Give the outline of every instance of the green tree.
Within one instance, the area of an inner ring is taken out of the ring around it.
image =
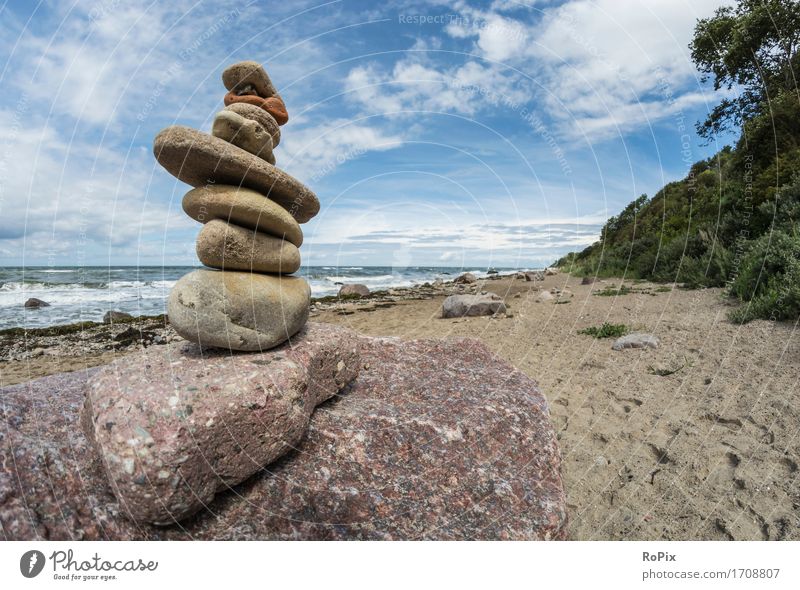
[[[715,89],[738,89],[738,96],[724,99],[712,111],[704,122],[697,125],[701,136],[708,138],[733,126],[738,126],[766,111],[769,100],[775,100],[785,93],[796,93],[798,86],[796,75],[798,64],[798,46],[800,42],[800,2],[796,0],[739,0],[736,6],[718,8],[713,17],[699,20],[690,47],[693,60],[706,79],[712,75]]]

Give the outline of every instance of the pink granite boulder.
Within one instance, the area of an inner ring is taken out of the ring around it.
[[[6,539],[242,540],[409,539],[559,539],[566,536],[566,502],[561,480],[559,451],[546,400],[532,380],[492,354],[482,343],[469,339],[401,341],[391,339],[361,338],[361,371],[356,380],[313,412],[308,432],[294,449],[229,491],[221,492],[192,516],[173,526],[154,526],[125,519],[126,508],[112,494],[102,465],[76,423],[87,377],[98,370],[57,375],[2,389],[2,416],[8,428],[0,429],[0,529]],[[262,365],[262,375],[271,375],[270,365]]]
[[[174,347],[152,347],[108,365],[88,382],[83,422],[87,436],[95,442],[111,486],[126,512],[136,521],[167,525],[183,519],[209,503],[218,492],[236,485],[293,448],[305,434],[312,411],[355,378],[359,369],[358,339],[354,332],[324,324],[312,324],[285,346],[260,353],[236,354],[218,349],[206,350],[189,343]]]

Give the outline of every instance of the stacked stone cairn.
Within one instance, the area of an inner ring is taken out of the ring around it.
[[[183,337],[204,346],[246,351],[267,350],[289,339],[307,322],[311,290],[303,278],[291,276],[301,264],[299,249],[304,237],[299,225],[309,220],[319,212],[319,202],[315,194],[298,180],[276,167],[274,151],[281,139],[280,126],[289,121],[285,104],[262,66],[256,62],[246,61],[230,65],[221,76],[227,92],[224,98],[225,107],[214,119],[211,135],[183,126],[172,126],[160,132],[154,141],[154,153],[159,163],[177,178],[195,187],[184,196],[182,206],[187,214],[204,225],[197,239],[196,250],[200,260],[208,269],[196,270],[182,277],[173,288],[168,301],[168,315],[175,330]]]

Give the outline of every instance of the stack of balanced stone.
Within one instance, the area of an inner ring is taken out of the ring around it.
[[[273,150],[280,143],[280,126],[289,121],[286,108],[265,70],[258,62],[246,61],[229,66],[221,76],[228,92],[224,98],[225,107],[214,119],[211,135],[183,126],[172,126],[160,132],[154,141],[154,153],[159,163],[177,178],[195,187],[183,198],[183,209],[192,218],[204,224],[196,243],[197,256],[208,269],[193,271],[180,279],[172,290],[168,302],[168,314],[172,325],[182,337],[202,345],[245,351],[266,350],[284,342],[300,330],[308,318],[310,290],[304,278],[289,276],[300,268],[300,247],[304,237],[299,225],[309,220],[320,211],[316,194],[298,180],[276,167]]]

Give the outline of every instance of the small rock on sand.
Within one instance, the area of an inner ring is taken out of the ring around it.
[[[339,297],[346,296],[353,296],[364,297],[368,296],[370,292],[369,288],[365,285],[361,284],[346,284],[341,287],[338,293]]]
[[[632,348],[652,348],[654,349],[659,347],[659,339],[653,335],[645,333],[632,333],[621,337],[616,340],[613,345],[612,348],[617,351]]]
[[[473,274],[468,272],[461,275],[454,280],[454,283],[459,284],[469,284],[477,282],[477,277]]]
[[[505,304],[499,296],[495,294],[480,294],[478,295],[452,295],[445,299],[442,306],[442,318],[458,318],[468,316],[474,316],[493,315],[497,313],[506,313],[506,308]]]
[[[530,271],[524,273],[525,280],[529,282],[534,281],[544,281],[545,277],[544,273],[540,272],[534,272]]]

